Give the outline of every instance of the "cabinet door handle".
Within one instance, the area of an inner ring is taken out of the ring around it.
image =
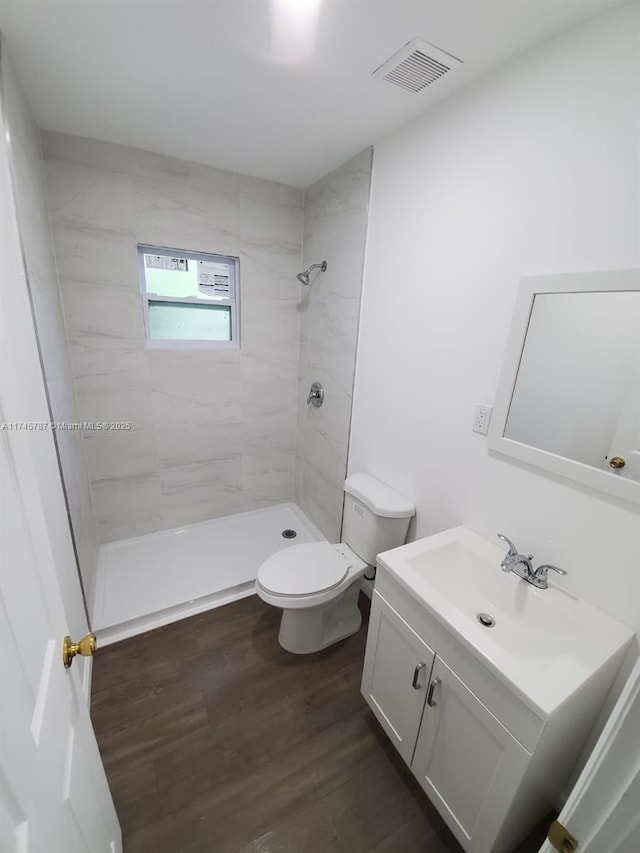
[[[412,687],[416,690],[421,689],[422,685],[419,684],[418,681],[420,673],[426,666],[425,662],[421,662],[415,667],[412,682]]]
[[[434,694],[437,687],[441,684],[441,679],[438,677],[434,677],[430,683],[427,698],[427,703],[430,707],[434,707],[437,703],[434,699]]]

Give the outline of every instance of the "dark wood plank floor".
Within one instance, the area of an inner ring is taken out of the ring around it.
[[[123,832],[125,853],[436,853],[460,853],[458,845],[380,729],[359,692],[366,626],[355,636],[317,655],[295,656],[282,651],[277,642],[279,613],[255,596],[102,649],[95,659],[91,714]],[[544,834],[537,833],[519,853],[536,852]],[[365,620],[368,602],[361,596]]]

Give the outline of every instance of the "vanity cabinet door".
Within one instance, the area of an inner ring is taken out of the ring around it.
[[[374,589],[372,601],[362,682],[362,693],[388,736],[407,764],[411,763],[423,711],[435,653]]]
[[[427,693],[428,700],[423,716],[412,765],[413,773],[467,853],[489,853],[494,843],[531,756],[440,658],[436,658]]]

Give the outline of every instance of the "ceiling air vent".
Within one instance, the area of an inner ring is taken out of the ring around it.
[[[449,73],[462,64],[460,60],[421,39],[417,38],[408,43],[375,71],[371,75],[377,79],[382,79],[394,85],[416,94]]]

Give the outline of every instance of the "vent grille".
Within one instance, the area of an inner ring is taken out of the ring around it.
[[[374,79],[382,79],[391,84],[413,93],[418,93],[450,72],[463,63],[456,58],[420,39],[415,39],[406,45],[373,73]]]
[[[410,56],[385,75],[383,79],[412,92],[419,92],[428,85],[434,82],[450,70],[448,66],[433,59],[420,51],[414,51]]]

